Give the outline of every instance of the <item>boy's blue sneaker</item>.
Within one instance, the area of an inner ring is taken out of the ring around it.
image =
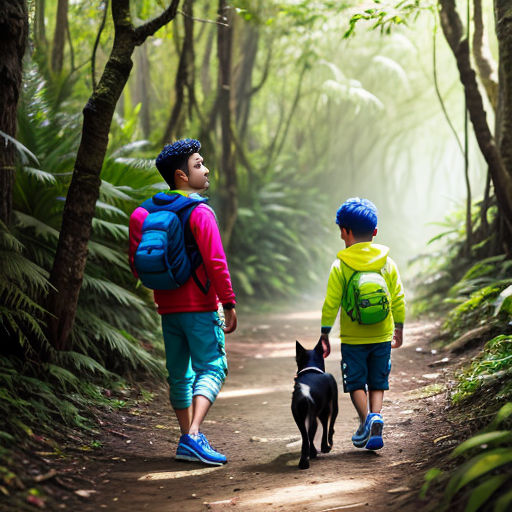
[[[369,450],[378,450],[382,448],[384,444],[382,438],[382,434],[384,423],[381,414],[377,413],[372,413],[368,415],[368,416],[364,425],[368,424],[368,436],[367,441],[364,447]]]
[[[367,422],[360,425],[358,429],[351,439],[354,446],[358,448],[364,448],[368,440],[369,435],[369,431]]]
[[[181,460],[201,462],[212,465],[221,465],[227,462],[226,456],[214,450],[210,445],[206,437],[200,432],[196,435],[183,434],[180,438],[176,453],[176,460]]]

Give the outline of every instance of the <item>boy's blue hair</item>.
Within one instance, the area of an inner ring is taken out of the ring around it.
[[[187,138],[173,142],[172,144],[166,145],[156,159],[156,166],[165,181],[171,185],[171,188],[174,188],[174,173],[177,168],[182,169],[188,176],[188,169],[187,165],[188,159],[192,154],[199,152],[201,145],[199,141],[195,139]]]
[[[365,236],[372,235],[377,225],[378,214],[376,206],[369,200],[357,197],[349,199],[342,204],[337,211],[336,216],[336,223],[340,229],[344,227],[347,231],[351,230],[355,236]]]

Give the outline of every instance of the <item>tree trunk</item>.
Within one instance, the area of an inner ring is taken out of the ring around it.
[[[150,68],[146,45],[141,45],[137,51],[137,68],[136,87],[135,102],[141,104],[140,115],[140,121],[143,135],[145,139],[149,139],[151,130],[150,107]]]
[[[208,33],[207,40],[205,47],[205,51],[203,57],[200,72],[200,79],[203,93],[204,97],[208,98],[212,90],[212,87],[210,75],[210,66],[211,56],[212,52],[215,33],[215,27],[212,27]]]
[[[499,60],[499,72],[498,105],[496,115],[496,138],[501,157],[509,177],[512,177],[512,56],[512,19],[511,14],[512,0],[495,0],[496,32],[498,40]],[[500,238],[501,246],[512,252],[512,219],[506,211],[501,211],[502,219],[500,226]],[[500,204],[499,194],[502,192],[498,188],[500,184],[494,183],[495,193]],[[512,190],[508,189],[509,198],[512,202]]]
[[[245,31],[245,36],[241,53],[242,61],[234,81],[236,93],[236,123],[240,140],[243,141],[246,135],[250,110],[250,102],[252,95],[252,77],[257,55],[259,43],[259,31],[257,26],[249,25]]]
[[[66,36],[68,29],[68,0],[58,0],[56,20],[53,42],[51,65],[53,73],[61,73],[63,68],[64,56],[64,51]]]
[[[498,79],[496,66],[489,48],[487,35],[483,21],[482,8],[482,0],[474,0],[474,27],[472,51],[478,71],[479,76],[486,92],[488,98],[495,112],[497,107],[498,93]]]
[[[0,0],[0,130],[12,138],[16,137],[17,123],[16,113],[22,82],[22,61],[26,47],[28,32],[28,12],[25,0]],[[12,193],[15,175],[16,150],[12,142],[7,141],[0,133],[0,220],[6,224],[10,225],[12,210]]]
[[[238,188],[235,157],[233,149],[232,131],[231,94],[231,75],[232,57],[233,19],[232,9],[225,0],[219,0],[218,16],[221,23],[218,27],[218,34],[217,43],[219,66],[219,106],[221,126],[222,152],[220,168],[223,177],[221,216],[223,241],[226,248],[229,248],[231,236],[238,215]]]
[[[89,99],[83,111],[84,117],[82,135],[75,163],[73,175],[66,199],[58,245],[50,277],[50,281],[54,289],[49,294],[47,308],[49,314],[47,320],[48,337],[55,348],[63,350],[70,348],[69,337],[74,321],[87,255],[87,247],[91,232],[92,221],[101,183],[100,174],[108,143],[109,130],[116,104],[128,79],[132,66],[131,58],[135,47],[143,43],[146,38],[174,18],[179,0],[172,0],[168,8],[159,16],[141,26],[134,28],[131,21],[129,0],[112,0],[112,13],[115,29],[115,35],[112,50],[96,90]]]
[[[183,6],[184,18],[184,38],[181,50],[179,63],[175,81],[175,99],[172,111],[161,141],[162,146],[172,141],[183,131],[184,119],[184,110],[187,110],[190,120],[192,107],[195,100],[194,89],[194,41],[193,0],[186,0]],[[188,98],[185,97],[185,91],[188,91]]]
[[[507,224],[512,225],[512,162],[512,149],[509,144],[512,133],[509,128],[505,128],[498,148],[489,128],[483,103],[476,79],[476,75],[471,66],[468,41],[462,37],[462,24],[456,8],[454,0],[438,0],[441,7],[440,16],[444,35],[456,59],[461,82],[464,88],[467,107],[479,147],[489,167],[499,207]],[[506,20],[504,13],[502,19],[501,38],[498,24],[498,37],[500,44],[500,66],[508,70],[508,74],[512,79],[512,52],[509,48],[512,40],[512,35],[507,35],[510,31],[510,20]],[[503,117],[505,125],[512,125],[511,112],[506,110],[507,99],[505,94]],[[510,0],[496,0],[496,4],[510,4]],[[500,80],[500,89],[507,86]]]
[[[35,4],[34,27],[34,37],[37,47],[46,47],[47,45],[45,21],[45,0],[36,0]]]

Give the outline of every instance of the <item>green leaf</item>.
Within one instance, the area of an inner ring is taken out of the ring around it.
[[[474,436],[462,443],[453,450],[451,457],[456,457],[469,450],[485,444],[498,443],[512,439],[512,431],[494,431]]]
[[[494,316],[496,316],[503,310],[508,313],[512,313],[512,303],[509,299],[512,295],[512,284],[502,291],[496,299],[492,304],[495,307]]]
[[[512,461],[512,449],[508,448],[499,448],[479,455],[471,459],[457,470],[448,483],[445,493],[446,500],[450,501],[457,492],[466,485],[483,475],[499,467]]]
[[[512,502],[512,489],[504,494],[497,500],[496,500],[493,512],[507,512],[510,510],[510,506]]]
[[[488,425],[488,430],[493,430],[497,427],[512,414],[512,402],[508,402],[502,406],[496,415],[493,421]]]
[[[481,506],[487,502],[500,486],[510,478],[510,475],[502,474],[504,475],[496,475],[488,479],[474,489],[471,493],[468,500],[465,512],[477,512]]]
[[[421,488],[420,493],[420,499],[424,499],[428,490],[428,489],[433,481],[438,478],[443,474],[442,470],[438,468],[430,468],[432,469],[428,470],[424,477],[425,482],[424,483]]]
[[[0,130],[0,137],[3,137],[5,140],[4,146],[7,142],[11,142],[15,147],[20,157],[22,162],[24,165],[28,163],[28,159],[27,156],[31,158],[38,164],[39,164],[37,157],[24,145],[19,141]]]

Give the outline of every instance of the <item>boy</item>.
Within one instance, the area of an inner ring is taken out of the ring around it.
[[[158,312],[161,316],[170,391],[170,401],[178,420],[181,433],[175,459],[197,461],[217,466],[226,463],[226,457],[212,448],[204,435],[199,429],[208,411],[220,390],[227,374],[224,333],[232,333],[236,327],[235,297],[214,211],[198,195],[209,187],[209,171],[203,164],[203,157],[199,154],[200,142],[193,139],[183,139],[166,146],[156,159],[156,167],[171,189],[165,193],[156,194],[155,198],[161,205],[176,200],[183,200],[182,196],[197,200],[199,204],[193,209],[185,228],[185,239],[191,234],[196,257],[200,258],[200,264],[190,278],[181,287],[170,290],[153,290]],[[143,204],[132,212],[130,220],[130,264],[135,277],[134,256],[141,239],[142,227],[148,213]],[[224,328],[217,312],[219,299],[223,306],[225,319]]]
[[[405,317],[404,293],[396,264],[388,256],[389,248],[371,242],[377,231],[377,209],[373,203],[366,199],[350,198],[337,210],[336,221],[346,248],[340,251],[331,268],[322,313],[321,337],[324,347],[324,358],[330,354],[329,333],[340,309],[341,362],[344,392],[349,392],[361,423],[351,439],[355,447],[377,450],[383,447],[382,430],[384,425],[381,413],[384,391],[389,389],[388,378],[391,367],[390,349],[401,347],[403,339],[403,324]],[[370,299],[363,299],[362,286],[373,289]]]

